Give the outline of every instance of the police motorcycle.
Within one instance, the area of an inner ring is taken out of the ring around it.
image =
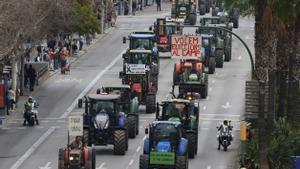
[[[221,146],[223,147],[224,151],[227,151],[228,147],[229,145],[230,147],[232,140],[233,142],[233,137],[234,137],[232,133],[233,126],[231,125],[231,121],[224,120],[222,125],[221,125],[215,128],[219,129],[218,130],[217,138],[218,144],[218,150],[220,150]]]
[[[37,109],[39,105],[38,104],[34,99],[30,96],[24,106],[25,108],[23,114],[24,120],[23,125],[25,126],[27,123],[29,126],[33,126],[34,124],[39,125],[39,123],[37,117],[38,113]]]

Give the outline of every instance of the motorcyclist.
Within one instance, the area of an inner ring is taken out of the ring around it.
[[[232,133],[233,126],[231,126],[230,122],[232,121],[224,120],[223,123],[224,124],[221,124],[218,128],[217,126],[218,132],[218,151],[220,148],[221,143],[220,140],[220,136],[221,132],[225,130],[226,132],[228,129],[229,134],[229,138],[228,142],[229,140],[229,145],[233,138],[231,133]]]
[[[24,121],[23,125],[26,125],[27,118],[29,114],[32,110],[33,108],[37,107],[37,103],[36,102],[33,98],[34,97],[29,96],[27,101],[25,102],[24,107]],[[38,125],[37,115],[36,113],[35,116],[36,122]]]
[[[75,139],[71,144],[71,149],[81,149],[82,147],[82,145],[81,136],[76,136]]]

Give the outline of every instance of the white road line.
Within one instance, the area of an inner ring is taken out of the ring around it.
[[[204,113],[200,113],[200,116],[222,116],[235,117],[239,117],[242,115],[232,114],[218,114]]]
[[[100,166],[95,169],[105,169],[103,167],[105,166],[105,162],[103,162]]]
[[[209,96],[207,96],[206,100],[209,100]]]
[[[203,110],[206,110],[206,106],[203,106]]]
[[[60,123],[64,123],[66,121],[64,120],[58,120],[55,122]]]
[[[38,168],[40,169],[51,169],[50,164],[51,166],[51,162],[47,162],[45,166],[41,167]]]
[[[138,146],[137,150],[135,151],[138,153],[140,151],[141,147],[142,146]]]
[[[200,130],[209,130],[209,128],[200,127]]]
[[[77,100],[83,97],[84,97],[85,94],[88,93],[97,82],[111,67],[121,58],[123,53],[126,52],[127,49],[124,49],[109,65],[97,75],[95,79],[89,83],[89,84],[79,95],[67,109],[67,111],[63,113],[60,117],[61,118],[66,118],[70,113],[76,106],[77,102]]]
[[[147,136],[146,134],[143,138],[144,141],[147,137]]]
[[[209,87],[209,91],[212,91],[213,88],[211,87]]]
[[[56,128],[54,127],[52,127],[48,129],[47,132],[45,132],[31,147],[25,152],[26,153],[22,155],[22,157],[17,160],[12,167],[9,168],[11,169],[17,169],[23,164],[25,160],[27,160],[36,149],[45,141],[47,137],[48,137],[54,132]]]
[[[208,166],[207,169],[211,169],[211,166]]]
[[[131,161],[129,163],[130,167],[133,163],[134,161],[132,158]]]
[[[215,82],[215,80],[212,80],[213,85]]]

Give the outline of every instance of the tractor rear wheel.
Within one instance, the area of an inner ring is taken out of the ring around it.
[[[214,74],[216,65],[216,61],[215,57],[209,57],[209,64],[208,62],[209,66],[208,64],[209,72],[208,70],[209,74]]]
[[[188,147],[188,154],[189,158],[193,159],[195,156],[196,153],[197,155],[196,148],[197,142],[196,142],[197,140],[196,135],[193,133],[187,133]]]
[[[130,115],[130,117],[129,115],[127,119],[128,123],[128,132],[129,138],[135,138],[136,136],[136,129],[137,131],[136,125],[137,127],[136,122],[136,116]]]
[[[208,76],[209,75],[205,74],[205,85],[200,88],[200,93],[202,99],[203,97],[203,99],[207,97],[208,93]]]
[[[149,113],[154,113],[156,109],[156,96],[155,94],[153,95],[147,95],[146,98],[146,111],[147,115]]]
[[[191,25],[195,25],[196,23],[196,21],[197,15],[193,13],[192,12],[189,16],[189,24]]]
[[[230,52],[231,48],[227,47],[225,51],[225,59],[223,59],[227,62],[229,62],[231,59],[231,53]]]
[[[115,130],[114,135],[114,154],[117,155],[125,155],[126,147],[127,146],[126,143],[126,139],[128,139],[126,135],[126,131],[124,130]]]
[[[223,54],[222,50],[216,50],[216,59],[215,57],[216,61],[216,67],[219,68],[223,68],[224,59],[223,58]]]
[[[140,154],[139,165],[139,169],[148,169],[149,167],[148,168],[149,164],[149,155],[143,154],[141,156]]]
[[[65,150],[62,148],[59,149],[58,165],[58,169],[65,169],[65,160],[64,162],[65,158]]]
[[[188,160],[186,156],[176,156],[176,167],[174,168],[179,169],[188,169]]]

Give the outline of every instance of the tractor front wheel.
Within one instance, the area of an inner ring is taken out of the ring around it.
[[[193,133],[187,133],[188,145],[188,152],[189,158],[193,159],[195,156],[195,154],[197,154],[196,150],[197,140],[196,135]]]
[[[223,58],[223,54],[222,50],[216,50],[216,59],[215,57],[216,61],[216,67],[219,68],[223,68],[224,59]]]
[[[176,167],[174,168],[179,169],[188,169],[188,160],[186,156],[176,156]]]
[[[129,138],[135,138],[136,136],[137,131],[135,130],[137,130],[136,125],[137,127],[136,120],[136,116],[131,115],[129,116],[128,117],[128,130]]]
[[[58,169],[65,169],[65,150],[62,148],[59,149],[58,165]]]
[[[153,95],[147,95],[146,98],[146,112],[147,114],[152,113],[154,113],[156,109],[156,98],[155,94]]]
[[[126,131],[124,130],[115,130],[114,135],[114,154],[117,155],[125,155],[126,148],[127,144],[126,146],[127,143],[126,143],[128,139],[126,135]]]
[[[144,155],[140,155],[139,164],[139,169],[148,169],[149,167],[149,155],[143,154]]]
[[[209,74],[214,74],[216,65],[216,61],[215,57],[209,57],[209,61],[208,66],[209,70],[208,71]]]

